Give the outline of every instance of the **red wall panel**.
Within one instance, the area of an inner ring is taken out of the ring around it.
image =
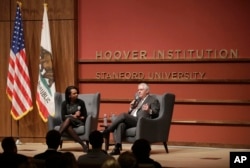
[[[114,112],[118,114],[127,110],[128,106],[125,102],[110,102],[106,100],[131,100],[137,89],[137,82],[126,82],[135,78],[139,81],[150,81],[151,92],[160,94],[166,92],[176,93],[176,102],[174,110],[173,120],[181,120],[235,122],[250,122],[250,87],[249,83],[250,77],[249,69],[250,63],[250,52],[249,48],[250,40],[250,26],[249,21],[250,15],[249,11],[250,1],[220,0],[201,1],[197,0],[156,0],[128,0],[124,1],[110,0],[105,1],[97,0],[79,0],[79,28],[78,74],[80,91],[86,93],[100,92],[102,98],[100,117],[105,113],[110,114]],[[237,144],[250,145],[249,136],[245,133],[249,131],[249,126],[223,126],[179,125],[174,124],[171,129],[170,136],[170,141],[177,142],[185,142],[227,144]],[[117,79],[126,81],[112,82],[113,78],[106,75],[110,73],[126,73],[128,76]],[[160,59],[152,56],[155,51],[165,51],[163,62],[153,62]],[[229,53],[225,58],[219,56],[220,51],[232,51],[236,52],[238,56],[231,57]],[[210,58],[206,52],[203,58],[196,57],[196,52],[212,50]],[[144,57],[136,56],[132,57],[132,51],[144,52]],[[183,56],[184,50],[187,54],[189,50],[194,50],[192,56]],[[166,53],[170,50],[174,50],[173,59]],[[182,77],[183,73],[193,74],[189,77]],[[109,55],[104,53],[112,53],[111,59],[106,59]],[[99,62],[101,61],[120,61],[111,63]],[[139,76],[128,77],[131,72]],[[178,58],[177,50],[182,50]],[[142,62],[150,59],[154,61],[150,62]],[[198,73],[205,74],[202,78]],[[121,58],[117,59],[120,52]],[[106,76],[100,76],[101,72]],[[92,63],[86,62],[91,59]],[[158,78],[156,74],[161,74]]]
[[[231,49],[229,48],[238,49],[241,57],[249,57],[249,51],[248,47],[250,42],[249,35],[250,37],[250,31],[249,19],[250,15],[249,11],[250,2],[246,0],[237,1],[233,0],[212,0],[208,1],[190,0],[189,1],[183,0],[155,0],[128,0],[124,1],[108,0],[107,1],[95,0],[90,1],[86,0],[79,0],[79,58],[88,59],[95,59],[95,51],[104,50],[136,50],[145,49],[149,51],[157,49],[220,49],[222,48]]]

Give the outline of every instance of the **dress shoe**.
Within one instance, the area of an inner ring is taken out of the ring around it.
[[[59,143],[60,149],[62,148],[63,140],[60,140],[60,145]]]
[[[109,155],[120,155],[120,148],[115,147],[112,151],[112,152],[109,153]]]
[[[105,129],[105,131],[104,129],[102,133],[103,135],[104,136],[105,136],[109,134],[111,132],[107,129]]]
[[[86,153],[88,152],[88,145],[84,144],[83,144],[82,148],[83,146],[83,152]]]

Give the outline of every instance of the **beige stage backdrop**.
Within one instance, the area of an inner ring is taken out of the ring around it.
[[[173,118],[169,140],[173,144],[246,147],[250,147],[250,140],[248,134],[250,130],[250,76],[249,72],[250,58],[250,35],[249,12],[250,2],[246,0],[212,0],[208,1],[190,0],[125,0],[121,1],[113,0],[63,0],[47,0],[52,46],[54,61],[56,90],[63,92],[66,86],[72,84],[79,86],[81,93],[101,92],[100,124],[104,113],[109,115],[118,114],[127,110],[128,105],[136,91],[137,84],[142,81],[150,84],[152,93],[158,93],[171,92],[176,94],[176,99]],[[5,93],[10,45],[12,35],[13,23],[16,7],[16,1],[0,0],[0,57],[1,79],[0,88],[3,95],[0,104],[2,112],[0,120],[0,137],[9,136],[19,136],[24,141],[42,141],[47,130],[47,123],[44,123],[38,114],[35,104],[34,109],[19,121],[19,127],[16,121],[10,117],[10,103]],[[32,94],[34,102],[38,75],[39,53],[43,7],[43,0],[24,0],[22,7],[26,50],[29,63],[29,67],[32,84]]]

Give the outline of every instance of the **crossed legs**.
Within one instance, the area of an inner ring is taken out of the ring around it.
[[[107,131],[113,132],[114,130],[118,128],[118,126],[120,123],[124,123],[126,125],[126,129],[127,128],[135,127],[137,123],[137,118],[127,113],[123,113],[118,116],[117,117],[107,129]]]
[[[61,125],[59,131],[61,135],[63,132],[67,132],[72,138],[82,146],[84,152],[85,152],[89,149],[87,149],[87,145],[85,144],[84,143],[79,137],[74,130],[71,124],[70,118],[66,118],[66,119]]]
[[[127,113],[123,113],[118,116],[117,117],[112,123],[106,130],[103,131],[104,135],[108,133],[109,132],[114,132],[115,147],[111,153],[109,154],[114,155],[120,154],[120,152],[122,145],[121,146],[122,139],[124,135],[125,131],[126,128],[130,128],[136,126],[137,122],[137,118]]]

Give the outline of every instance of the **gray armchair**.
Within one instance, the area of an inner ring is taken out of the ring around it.
[[[159,115],[158,117],[153,119],[141,118],[139,120],[136,127],[126,129],[126,133],[124,138],[124,142],[125,141],[132,143],[136,140],[142,138],[147,140],[151,143],[153,143],[162,142],[165,148],[165,150],[168,154],[168,147],[167,145],[169,134],[171,124],[174,105],[175,99],[175,95],[171,93],[166,93],[161,95],[151,94],[154,95],[159,100],[160,104],[160,110]]]
[[[79,94],[78,97],[84,101],[86,106],[88,117],[87,115],[86,121],[84,126],[80,126],[76,128],[74,128],[76,132],[79,136],[81,140],[86,141],[88,145],[89,143],[89,135],[92,131],[97,129],[99,112],[100,102],[100,93],[96,93],[92,94]],[[50,130],[54,129],[59,131],[60,125],[62,123],[61,116],[61,105],[63,101],[65,98],[64,93],[55,92],[55,115],[53,118],[51,115],[48,119],[48,129]],[[62,136],[62,141],[65,140],[74,140],[66,133],[65,132]],[[62,143],[60,147],[61,149],[62,145]]]

